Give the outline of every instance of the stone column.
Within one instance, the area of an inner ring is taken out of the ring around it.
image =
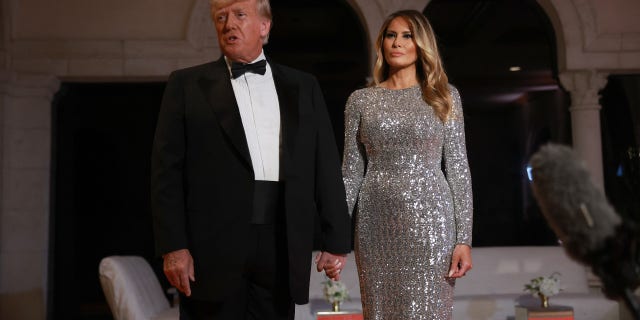
[[[59,81],[54,76],[25,74],[0,71],[0,159],[1,163],[0,180],[0,319],[45,319],[47,311],[47,281],[49,238],[51,138],[51,118],[52,100],[59,87]]]
[[[572,130],[573,148],[580,157],[584,160],[591,175],[594,183],[604,191],[604,180],[602,156],[602,145],[601,138],[600,115],[601,106],[598,101],[600,97],[599,92],[606,85],[607,79],[607,74],[598,72],[594,70],[586,70],[584,71],[578,71],[564,72],[560,74],[560,80],[565,89],[569,91],[571,95],[571,107],[570,107]]]

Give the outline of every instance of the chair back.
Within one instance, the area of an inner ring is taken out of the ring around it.
[[[101,285],[110,308],[113,314],[114,319],[119,320],[146,320],[151,319],[162,312],[170,308],[168,300],[164,293],[156,275],[147,261],[143,258],[139,256],[109,256],[102,259],[99,265],[99,276]]]

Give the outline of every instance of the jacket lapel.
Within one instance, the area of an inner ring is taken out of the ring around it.
[[[211,69],[205,76],[200,79],[199,84],[208,103],[214,112],[223,130],[229,138],[231,143],[241,156],[248,168],[252,171],[252,164],[244,129],[232,86],[229,80],[230,76],[224,57],[211,64]]]
[[[286,160],[290,160],[298,130],[299,122],[299,84],[291,81],[287,78],[285,73],[277,64],[273,63],[267,58],[270,64],[278,97],[281,117],[281,158],[284,154]],[[281,170],[287,166],[281,165]]]

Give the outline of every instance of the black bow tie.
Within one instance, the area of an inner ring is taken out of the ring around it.
[[[236,78],[242,75],[246,72],[250,72],[259,74],[264,75],[266,71],[266,60],[261,60],[254,63],[247,64],[236,62],[231,62],[231,68],[232,78]]]

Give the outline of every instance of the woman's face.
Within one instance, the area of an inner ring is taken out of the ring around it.
[[[413,67],[417,60],[417,56],[416,45],[414,41],[413,35],[409,28],[409,24],[402,17],[397,17],[392,20],[387,28],[386,32],[383,36],[383,54],[386,61],[392,71],[409,67]]]

